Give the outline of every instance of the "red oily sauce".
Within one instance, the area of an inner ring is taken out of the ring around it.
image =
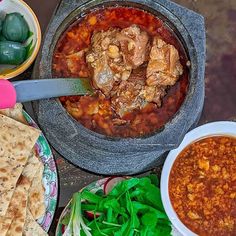
[[[167,94],[163,99],[161,108],[152,102],[142,109],[133,111],[123,116],[122,119],[128,121],[124,124],[118,126],[113,120],[120,117],[112,110],[110,99],[105,97],[99,90],[95,97],[87,96],[78,96],[60,97],[62,104],[71,115],[83,125],[87,128],[93,131],[110,136],[117,137],[138,137],[151,134],[164,126],[175,114],[179,109],[185,98],[188,87],[188,79],[189,71],[187,66],[186,66],[188,59],[180,42],[173,33],[163,22],[155,16],[145,11],[134,8],[122,7],[114,7],[95,10],[77,21],[63,34],[58,42],[54,53],[53,62],[53,77],[72,77],[76,78],[80,77],[91,78],[91,73],[84,57],[80,58],[76,53],[90,46],[92,36],[95,31],[107,30],[112,27],[117,27],[122,29],[130,26],[136,24],[148,33],[150,37],[159,36],[167,43],[171,44],[178,50],[180,57],[180,61],[183,67],[184,71],[175,85],[168,90]],[[145,77],[146,68],[143,66],[143,76]]]

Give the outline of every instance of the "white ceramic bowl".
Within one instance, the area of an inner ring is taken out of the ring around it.
[[[33,40],[32,49],[32,53],[30,57],[22,64],[18,66],[2,65],[0,65],[0,79],[9,79],[15,77],[20,74],[22,73],[32,64],[36,57],[38,53],[40,47],[41,41],[41,29],[37,18],[35,14],[31,8],[22,0],[4,0],[0,1],[0,11],[1,17],[5,14],[14,12],[18,12],[22,15],[23,15],[29,26],[30,30],[33,34],[29,40]]]
[[[194,233],[183,224],[178,217],[172,206],[169,195],[169,187],[168,185],[170,172],[175,161],[177,157],[184,148],[190,144],[200,139],[211,136],[219,135],[236,136],[236,122],[230,122],[224,121],[226,122],[215,122],[203,125],[187,133],[185,137],[182,142],[178,148],[171,151],[168,155],[164,165],[161,177],[161,195],[163,204],[166,212],[170,220],[176,229],[184,236],[195,236],[196,234]]]

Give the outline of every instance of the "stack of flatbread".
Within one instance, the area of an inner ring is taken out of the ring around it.
[[[38,219],[45,214],[44,189],[42,181],[44,166],[40,159],[38,157],[34,146],[40,134],[40,131],[27,125],[27,123],[22,113],[22,104],[17,104],[14,109],[10,109],[0,110],[0,236],[43,236],[47,234],[36,221]]]

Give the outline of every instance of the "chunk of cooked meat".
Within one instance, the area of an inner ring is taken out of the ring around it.
[[[156,104],[160,107],[162,102],[162,98],[166,95],[166,87],[150,86],[146,85],[146,67],[140,67],[137,69],[133,70],[128,80],[123,82],[119,85],[114,87],[114,88],[111,92],[112,102],[112,106],[116,113],[120,115],[120,117],[124,116],[125,114],[134,111],[132,110],[140,109],[144,108],[146,104],[151,102]]]
[[[113,87],[113,85],[115,81],[113,72],[109,66],[105,55],[102,55],[99,60],[96,61],[95,65],[93,79],[94,86],[100,89],[107,95],[108,95],[110,91]]]
[[[112,106],[116,113],[122,118],[125,114],[130,112],[136,109],[140,109],[144,107],[146,104],[145,100],[141,97],[139,96],[143,86],[135,81],[131,81],[127,80],[129,81],[122,81],[114,90],[114,96],[112,96],[111,101]]]
[[[94,33],[92,39],[92,46],[90,51],[86,57],[86,61],[93,69],[93,82],[95,87],[101,90],[104,94],[108,96],[115,82],[121,80],[127,80],[131,72],[131,67],[126,64],[123,59],[122,54],[120,50],[120,46],[119,41],[115,38],[120,29],[112,29],[112,28],[107,31],[102,31]]]
[[[133,25],[122,30],[112,28],[107,31],[102,31],[94,33],[92,39],[92,46],[85,59],[93,69],[93,82],[96,88],[100,89],[106,96],[111,98],[112,109],[121,117],[128,113],[138,109],[142,109],[148,103],[152,102],[161,107],[162,99],[166,93],[167,86],[174,85],[183,71],[178,52],[174,46],[166,43],[157,37],[154,38],[153,44],[150,52],[150,46],[148,34],[135,25]],[[113,121],[116,125],[122,125],[126,123],[122,120],[118,119]],[[148,59],[150,54],[150,59],[147,66],[144,64]]]
[[[162,103],[162,99],[166,94],[165,87],[151,86],[144,86],[140,92],[140,96],[143,97],[144,100],[150,103],[151,102],[156,103],[158,107],[160,107]]]
[[[117,34],[117,38],[120,42],[121,46],[121,50],[123,54],[125,62],[133,68],[135,69],[136,68],[143,64],[148,59],[148,55],[150,50],[149,36],[148,36],[147,32],[146,32],[142,30],[137,25],[133,25],[129,27],[122,30],[121,31],[121,32]]]
[[[146,66],[141,66],[138,68],[133,70],[128,80],[136,83],[141,85],[145,85],[146,79]]]
[[[173,86],[179,78],[179,76],[183,74],[183,68],[180,62],[179,54],[176,48],[172,45],[168,44],[161,39],[157,37],[155,37],[153,43],[150,55],[150,58],[147,69],[147,85],[152,86],[160,86],[158,87],[167,86]]]
[[[129,80],[127,81],[122,81],[120,85],[113,91],[114,93],[111,100],[113,109],[114,109],[119,116],[122,117],[127,113],[131,112],[134,110],[140,109],[144,108],[147,104],[148,103],[152,102],[156,104],[160,107],[162,102],[162,98],[166,95],[165,87],[149,86],[143,85],[140,80]]]
[[[145,79],[146,81],[145,73],[146,71],[144,67],[140,67],[137,69],[133,70],[128,80],[126,81],[121,82],[120,85],[113,87],[115,88],[111,91],[112,101],[111,99],[113,108],[116,112],[121,117],[127,113],[133,111],[133,110],[142,108],[144,106],[145,102],[143,98],[139,96],[142,89],[145,85]]]

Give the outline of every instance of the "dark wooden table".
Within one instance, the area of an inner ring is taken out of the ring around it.
[[[187,7],[205,16],[207,32],[207,56],[205,81],[206,85],[206,91],[205,104],[201,119],[200,124],[212,121],[223,120],[236,120],[236,45],[235,41],[236,37],[236,0],[206,0],[175,0],[175,2]],[[56,224],[62,209],[71,197],[73,193],[89,183],[100,178],[100,176],[84,171],[74,166],[61,157],[54,151],[59,172],[60,190],[58,209],[52,226],[50,231],[50,235],[54,235]],[[25,0],[33,9],[38,17],[41,25],[42,31],[44,33],[52,15],[56,7],[60,0],[43,0],[39,1],[33,0]],[[19,77],[22,78],[31,77],[32,67]],[[161,168],[157,169],[154,171],[159,172]]]

